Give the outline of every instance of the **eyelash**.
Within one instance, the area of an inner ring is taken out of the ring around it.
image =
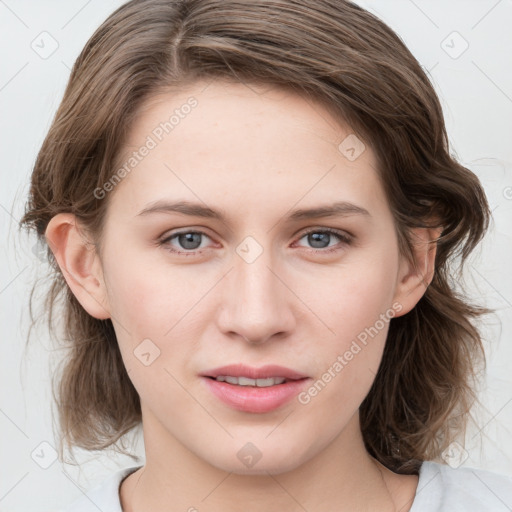
[[[165,246],[166,250],[174,254],[188,256],[193,256],[202,253],[205,249],[185,251],[180,251],[169,248],[169,242],[173,239],[181,235],[188,234],[199,234],[211,239],[207,234],[201,231],[193,230],[186,230],[171,234],[158,242],[158,246]],[[298,239],[299,240],[312,233],[327,233],[339,237],[341,245],[351,245],[353,237],[340,231],[330,228],[314,228],[302,233],[301,234]],[[309,252],[327,254],[340,250],[341,246],[335,246],[331,247],[321,249],[307,248]]]

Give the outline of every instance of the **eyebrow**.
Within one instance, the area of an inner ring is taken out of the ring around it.
[[[159,200],[151,203],[135,216],[143,216],[154,213],[180,213],[186,215],[199,217],[216,219],[226,223],[226,215],[221,211],[212,209],[202,204],[188,201],[181,201],[171,202],[164,200]],[[291,222],[303,220],[327,217],[339,216],[362,215],[371,217],[371,214],[364,208],[349,202],[343,201],[327,205],[304,209],[297,209],[284,218],[285,221]]]

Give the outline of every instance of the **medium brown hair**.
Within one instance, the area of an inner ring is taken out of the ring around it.
[[[401,473],[417,473],[420,461],[437,458],[454,437],[465,429],[469,412],[477,396],[473,386],[481,363],[485,364],[481,338],[473,320],[490,310],[472,304],[455,288],[456,276],[460,277],[467,257],[485,234],[491,214],[479,179],[451,156],[441,107],[433,87],[423,69],[397,35],[379,19],[357,5],[345,0],[132,0],[115,11],[95,32],[75,62],[63,99],[39,153],[32,174],[29,200],[21,225],[35,229],[41,242],[50,219],[60,212],[74,213],[99,248],[109,196],[99,200],[92,192],[110,179],[128,129],[141,106],[153,95],[186,87],[194,81],[220,79],[282,87],[324,104],[333,115],[346,122],[357,136],[373,149],[379,162],[379,172],[395,222],[400,252],[412,261],[411,227],[442,226],[442,233],[437,242],[434,279],[412,311],[391,321],[382,361],[372,387],[360,408],[361,429],[367,450],[388,468]],[[69,353],[56,380],[61,437],[67,444],[91,450],[117,446],[124,435],[141,423],[140,401],[124,367],[111,321],[92,318],[72,294],[50,250],[47,255],[55,273],[45,306],[52,327],[57,299],[64,295],[63,335],[69,342]]]

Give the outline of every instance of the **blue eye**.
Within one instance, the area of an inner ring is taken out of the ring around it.
[[[168,237],[161,242],[162,245],[171,245],[170,252],[178,252],[176,253],[194,251],[198,249],[202,249],[201,244],[202,240],[200,239],[203,237],[209,238],[205,233],[198,231],[185,231],[183,232],[176,233]],[[176,239],[179,244],[177,250],[172,247],[175,247],[170,242],[175,239]]]
[[[317,253],[322,254],[340,250],[342,245],[348,245],[352,242],[352,237],[342,232],[333,229],[325,228],[316,228],[302,234],[299,240],[307,239],[307,243],[311,244],[310,250]],[[201,252],[201,250],[207,248],[203,243],[205,238],[211,240],[211,238],[203,232],[199,231],[182,231],[173,234],[161,240],[159,244],[171,252],[179,255],[192,256]],[[338,240],[338,243],[332,244],[333,238]]]
[[[331,252],[340,248],[337,244],[331,245],[332,239],[333,236],[346,245],[351,244],[351,238],[343,233],[332,229],[313,229],[303,234],[299,240],[306,239],[308,243],[312,245],[311,248],[320,252]]]

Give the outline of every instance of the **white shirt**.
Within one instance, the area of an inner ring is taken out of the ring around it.
[[[512,508],[512,477],[480,469],[462,467],[455,469],[449,466],[425,461],[420,468],[418,485],[410,512],[510,512]],[[66,512],[122,512],[119,495],[119,488],[123,479],[142,466],[136,466],[119,470],[83,496],[61,511]]]

